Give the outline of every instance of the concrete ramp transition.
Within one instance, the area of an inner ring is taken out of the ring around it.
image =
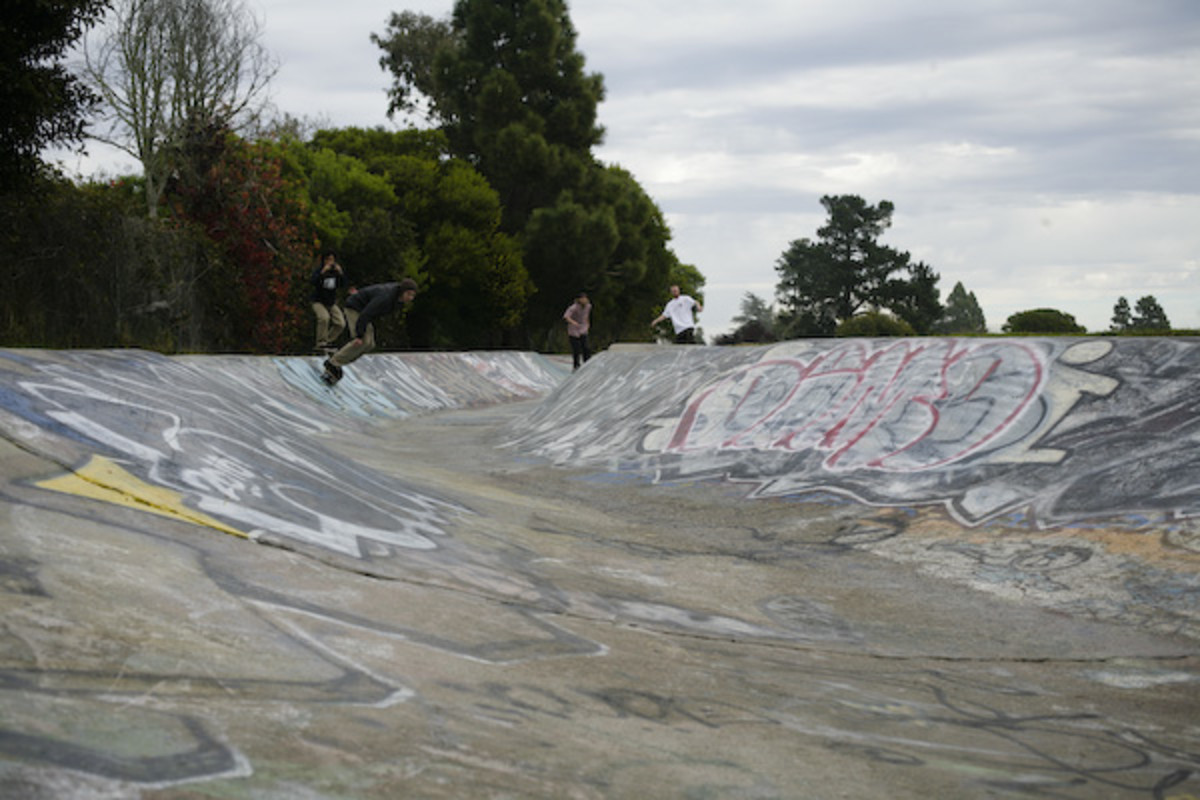
[[[362,360],[334,390],[320,381],[320,358],[166,357],[144,352],[62,352],[8,351],[0,361],[6,379],[0,410],[9,440],[70,470],[69,476],[42,484],[45,488],[88,495],[158,513],[172,514],[249,539],[267,533],[353,555],[369,541],[431,549],[443,503],[414,490],[396,486],[366,468],[334,457],[318,440],[336,431],[368,429],[372,421],[529,399],[542,395],[564,377],[565,369],[547,359],[524,353],[381,355]]]
[[[573,373],[564,359],[513,352],[370,354],[334,389],[321,384],[317,357],[161,356],[141,351],[0,351],[0,797],[167,798],[535,798],[1200,797],[1200,342],[1189,338],[817,340],[738,348],[616,345]]]
[[[940,339],[795,341],[768,348],[620,348],[603,366],[557,388],[538,409],[515,426],[514,444],[559,463],[639,471],[663,480],[718,478],[752,483],[752,497],[834,494],[881,506],[938,504],[965,526],[1019,518],[1042,528],[1121,518],[1135,526],[1151,521],[1167,532],[1180,532],[1183,546],[1200,506],[1200,342],[1178,339],[1046,339]]]

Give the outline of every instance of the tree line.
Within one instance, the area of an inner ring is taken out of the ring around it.
[[[602,75],[587,72],[564,0],[458,0],[446,20],[408,12],[391,15],[383,32],[370,35],[392,80],[388,113],[423,117],[425,128],[321,129],[291,117],[266,120],[262,96],[276,70],[256,19],[236,0],[10,0],[4,13],[14,34],[0,61],[0,99],[9,112],[0,129],[0,229],[11,286],[0,300],[0,342],[8,346],[145,347],[166,351],[303,352],[312,345],[308,277],[323,252],[335,252],[355,287],[412,276],[422,289],[411,311],[381,323],[380,337],[389,347],[566,349],[561,313],[579,291],[587,291],[595,304],[593,344],[653,338],[645,322],[657,314],[672,283],[703,302],[704,275],[674,255],[664,214],[628,171],[593,156],[604,135],[596,114],[605,92]],[[981,334],[988,329],[975,295],[958,282],[942,304],[933,267],[881,242],[895,205],[843,194],[820,199],[829,216],[814,238],[798,238],[779,256],[775,304],[748,294],[735,330],[717,343],[837,335]],[[141,173],[104,181],[67,179],[40,161],[47,144],[85,142],[85,131],[136,158]],[[1143,297],[1132,310],[1122,297],[1114,311],[1113,331],[1168,330],[1169,324],[1153,297]],[[1051,308],[1010,316],[1006,332],[1081,331],[1072,318]],[[81,73],[62,66],[68,49],[86,41]]]
[[[588,291],[595,305],[594,344],[651,338],[648,327],[673,282],[702,297],[703,274],[674,255],[664,214],[628,171],[592,156],[603,135],[595,110],[604,93],[602,76],[586,72],[564,1],[540,0],[501,5],[489,0],[460,0],[448,21],[398,13],[374,39],[395,82],[391,113],[423,102],[431,125],[400,130],[320,129],[293,118],[264,120],[259,99],[275,68],[258,43],[257,22],[234,0],[66,0],[53,12],[36,0],[14,0],[5,11],[27,36],[5,60],[4,77],[23,78],[52,72],[27,92],[55,106],[33,110],[28,129],[6,123],[5,136],[25,144],[7,149],[0,219],[13,289],[0,300],[0,340],[6,344],[63,347],[141,346],[174,351],[297,352],[312,345],[308,278],[321,253],[335,251],[353,286],[412,276],[421,286],[421,301],[379,333],[390,347],[560,349],[566,342],[561,315],[578,291]],[[137,158],[142,173],[105,182],[68,180],[38,161],[38,153],[50,142],[82,142],[84,120],[95,135]],[[88,42],[84,72],[75,76],[60,66],[63,53],[103,19]]]
[[[717,337],[716,344],[771,342],[808,336],[886,336],[975,335],[988,333],[985,316],[975,295],[957,282],[942,305],[937,285],[941,278],[928,264],[913,261],[910,254],[880,243],[879,237],[890,225],[895,206],[887,200],[871,205],[857,195],[823,196],[821,203],[828,213],[827,223],[818,229],[816,240],[804,238],[793,241],[776,262],[778,277],[774,304],[750,292],[743,297],[734,332]],[[1116,303],[1109,333],[1163,333],[1171,331],[1170,321],[1156,299],[1149,294],[1139,299],[1134,310],[1123,296]],[[1039,308],[1010,314],[1000,331],[1010,334],[1080,334],[1088,332],[1071,314],[1055,309]]]

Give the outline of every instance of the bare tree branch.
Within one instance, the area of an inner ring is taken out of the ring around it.
[[[103,100],[102,130],[91,135],[135,157],[143,166],[148,214],[155,216],[168,180],[186,166],[188,137],[199,131],[240,131],[256,127],[265,104],[265,91],[278,65],[261,44],[262,25],[239,0],[119,0],[112,19],[85,48],[84,78]]]

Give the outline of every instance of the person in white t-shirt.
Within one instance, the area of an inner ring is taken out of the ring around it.
[[[672,298],[666,305],[663,312],[651,324],[652,328],[665,319],[670,319],[675,333],[675,343],[680,344],[695,344],[695,321],[694,314],[702,312],[703,308],[701,304],[686,294],[682,294],[679,285],[671,285],[670,290]]]

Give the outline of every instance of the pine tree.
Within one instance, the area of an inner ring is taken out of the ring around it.
[[[0,57],[0,106],[4,111],[4,123],[0,127],[0,187],[6,190],[33,183],[41,167],[40,150],[51,144],[73,145],[83,140],[85,122],[97,98],[70,70],[65,62],[71,48],[89,28],[101,19],[108,5],[107,0],[6,0],[0,28],[4,33],[5,47]]]
[[[596,109],[604,97],[603,76],[588,71],[565,0],[456,0],[448,23],[413,14],[393,15],[387,34],[372,38],[386,52],[383,62],[393,74],[392,110],[425,112],[446,136],[452,153],[473,165],[499,194],[502,211],[499,230],[521,242],[523,262],[535,287],[524,309],[523,321],[508,342],[543,350],[564,339],[561,312],[579,290],[586,287],[595,304],[592,343],[602,345],[606,338],[650,338],[645,321],[661,309],[673,272],[686,267],[669,248],[670,231],[663,213],[628,171],[599,162],[591,151],[604,140]]]
[[[939,276],[923,262],[912,263],[911,255],[876,241],[890,227],[894,205],[886,199],[873,206],[857,195],[823,196],[820,201],[829,214],[827,223],[817,231],[817,241],[804,238],[793,241],[774,266],[780,278],[776,290],[784,332],[789,336],[833,334],[838,324],[861,312],[886,309],[907,322],[919,333],[927,333],[932,323],[943,315],[936,286]]]
[[[1127,330],[1131,327],[1132,321],[1132,313],[1127,299],[1122,295],[1114,306],[1112,320],[1111,331],[1118,332]]]
[[[1154,296],[1148,295],[1138,299],[1134,309],[1135,313],[1130,327],[1137,330],[1170,330],[1170,323],[1164,311]]]
[[[967,292],[961,281],[955,284],[948,297],[942,319],[935,328],[935,332],[945,334],[986,333],[987,329],[984,315],[973,292]]]

